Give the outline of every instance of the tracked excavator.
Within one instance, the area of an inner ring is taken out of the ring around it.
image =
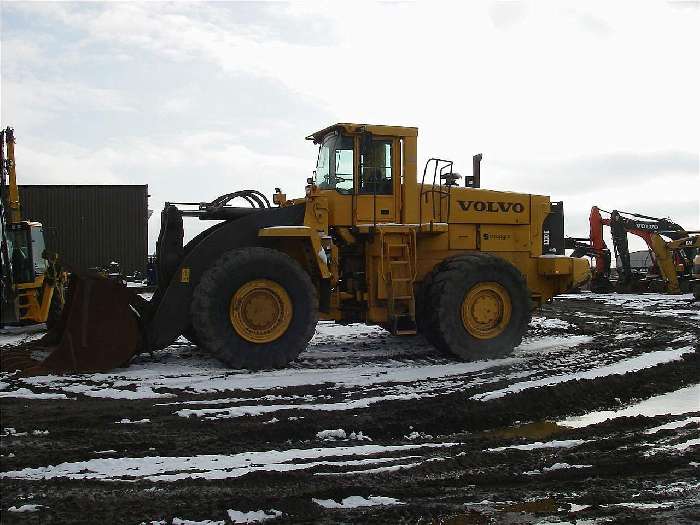
[[[595,206],[591,210],[589,218],[590,234],[589,238],[566,238],[567,248],[572,248],[574,257],[587,256],[594,258],[593,272],[590,284],[592,292],[607,293],[614,291],[621,293],[636,293],[648,291],[666,292],[673,294],[692,291],[697,282],[697,277],[693,272],[693,261],[698,253],[698,237],[691,235],[700,232],[688,231],[678,224],[669,219],[615,210],[609,212]],[[645,241],[653,263],[648,272],[640,273],[632,269],[628,244],[628,233],[637,236]],[[613,252],[618,262],[617,269],[617,279],[611,279],[611,263],[612,255],[603,237],[604,226],[609,226],[613,243]]]
[[[221,360],[227,366],[254,370],[287,366],[307,346],[319,319],[379,325],[398,336],[424,335],[436,348],[466,361],[507,356],[521,341],[535,307],[589,279],[589,260],[564,256],[563,207],[546,196],[486,190],[480,187],[480,155],[474,158],[474,173],[462,179],[448,159],[430,158],[419,176],[417,168],[417,128],[343,123],[333,125],[307,136],[319,149],[316,168],[301,198],[289,199],[278,189],[270,202],[257,190],[236,191],[204,203],[167,203],[162,211],[156,258],[157,289],[149,302],[112,280],[76,274],[69,285],[68,302],[59,327],[44,344],[53,352],[42,362],[30,362],[17,356],[5,360],[4,369],[19,369],[28,374],[99,371],[125,365],[136,353],[164,349],[182,335]],[[183,218],[215,222],[183,246]]]

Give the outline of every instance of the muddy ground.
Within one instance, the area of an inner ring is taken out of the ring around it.
[[[582,295],[559,297],[534,317],[528,337],[511,358],[466,364],[455,362],[431,349],[421,338],[394,338],[378,329],[321,325],[311,345],[290,370],[249,374],[225,369],[185,341],[162,352],[139,357],[133,367],[111,374],[25,379],[7,373],[0,378],[2,523],[229,523],[247,519],[324,523],[700,523],[700,354],[700,306],[689,297]],[[616,411],[661,394],[673,392],[651,416],[618,417],[589,425],[571,418],[600,410]]]

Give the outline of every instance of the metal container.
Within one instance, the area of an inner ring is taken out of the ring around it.
[[[119,263],[123,274],[131,274],[136,271],[145,273],[147,261],[148,235],[147,225],[148,215],[148,185],[19,185],[22,220],[37,221],[43,223],[47,249],[58,253],[62,262],[72,268],[84,270],[95,267],[105,267],[114,261]]]

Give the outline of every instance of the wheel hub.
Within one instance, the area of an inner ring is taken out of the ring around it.
[[[476,285],[468,291],[462,303],[461,312],[462,321],[465,328],[472,336],[481,339],[489,339],[497,336],[504,331],[510,320],[512,307],[510,297],[506,289],[497,282],[484,282]]]
[[[285,289],[276,282],[266,279],[256,279],[245,284],[236,291],[231,299],[229,312],[231,324],[236,332],[247,341],[255,343],[269,343],[281,337],[287,330],[291,322],[293,310],[291,299]]]

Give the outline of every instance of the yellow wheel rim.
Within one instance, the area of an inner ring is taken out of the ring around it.
[[[490,339],[496,337],[504,331],[510,321],[512,309],[511,297],[503,286],[495,282],[483,282],[472,287],[466,294],[461,307],[461,315],[464,327],[471,335],[479,339]]]
[[[269,343],[281,337],[287,330],[292,320],[293,308],[291,300],[285,289],[276,282],[265,279],[256,279],[245,284],[236,291],[231,299],[229,312],[231,324],[237,333],[246,340],[253,343]]]

